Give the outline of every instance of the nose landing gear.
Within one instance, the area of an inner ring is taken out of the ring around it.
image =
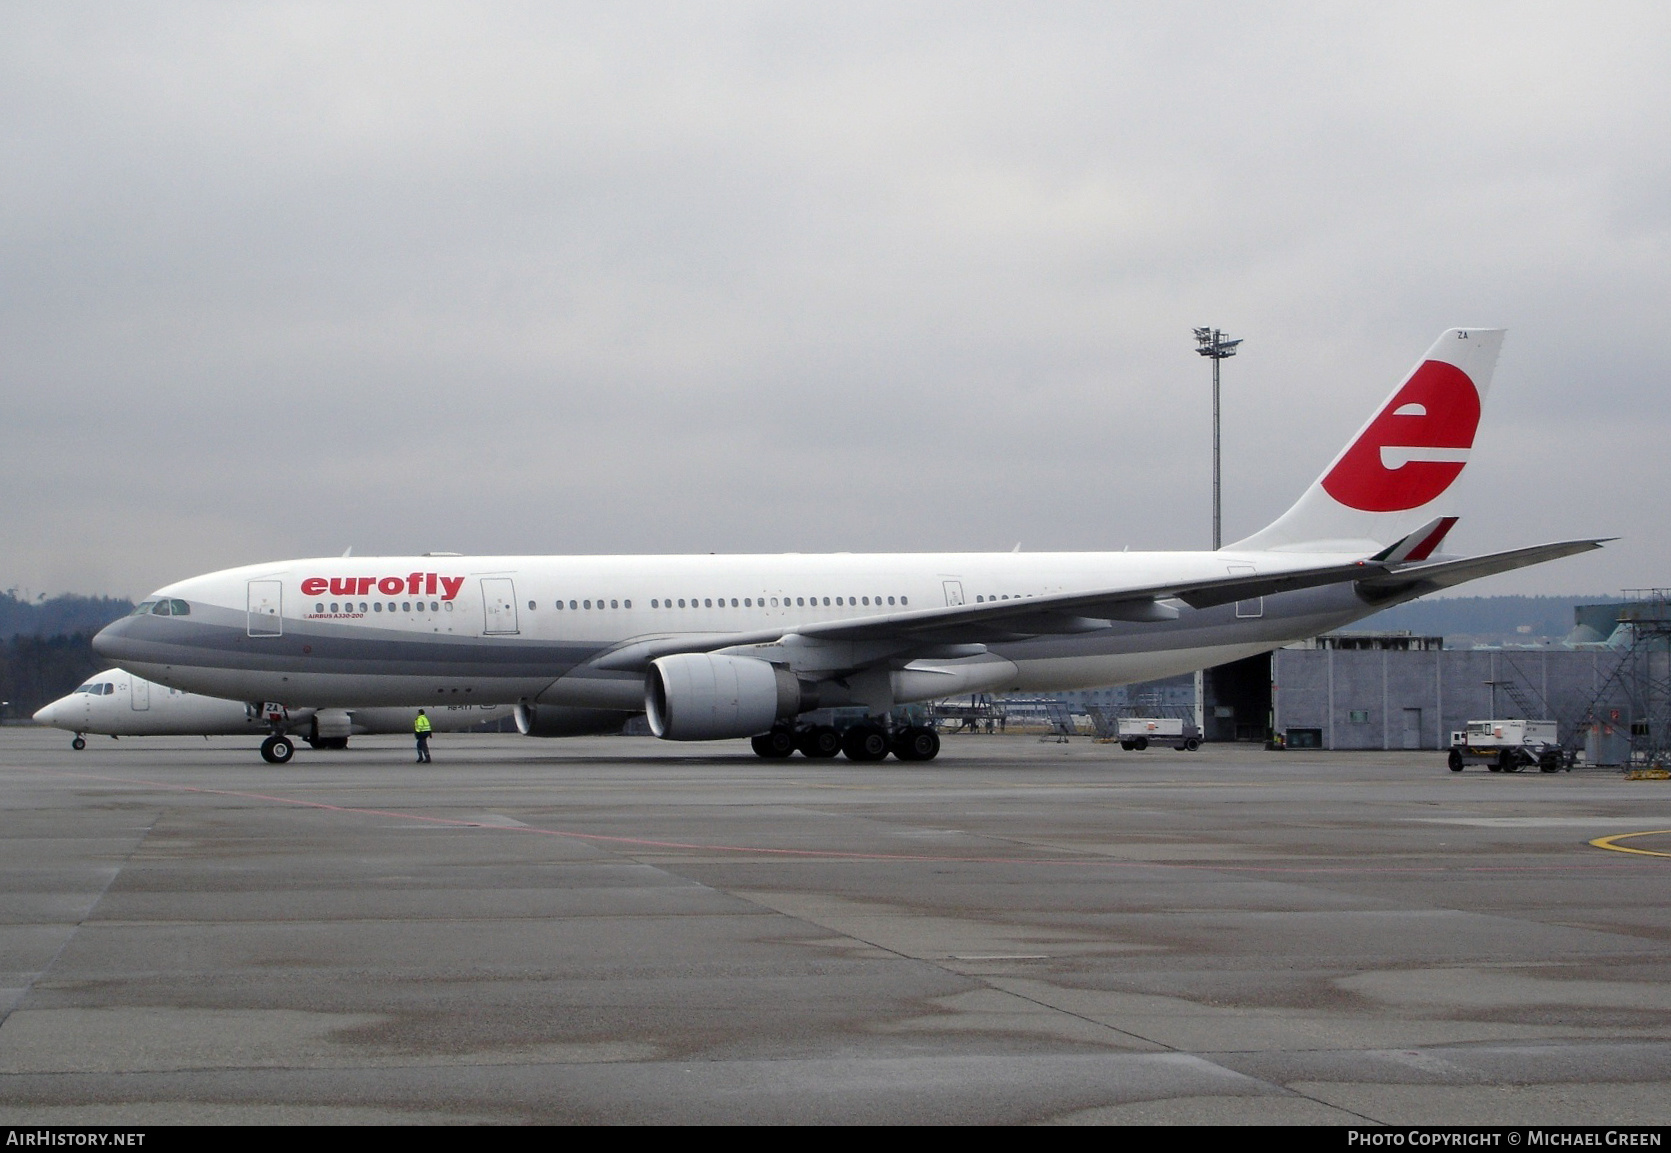
[[[288,762],[294,754],[294,744],[288,737],[281,735],[275,735],[267,738],[260,747],[261,756],[266,762],[274,764],[283,764]]]
[[[86,745],[86,741],[81,733],[76,733],[73,738],[71,744],[73,749],[78,752],[84,750]]]

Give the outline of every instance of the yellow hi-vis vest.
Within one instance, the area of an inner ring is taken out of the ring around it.
[[[429,719],[426,715],[420,714],[415,718],[414,725],[414,729],[415,733],[426,734],[430,732],[432,727]]]

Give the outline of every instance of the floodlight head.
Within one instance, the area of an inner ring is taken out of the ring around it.
[[[1207,328],[1194,328],[1193,332],[1198,344],[1197,354],[1217,360],[1236,355],[1236,347],[1241,343],[1241,339],[1233,340],[1226,340],[1223,333],[1219,330]]]

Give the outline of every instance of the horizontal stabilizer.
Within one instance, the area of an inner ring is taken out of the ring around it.
[[[1411,594],[1421,595],[1484,577],[1598,549],[1614,537],[1551,543],[1462,559],[1411,565],[1365,577],[1357,582],[1360,590],[1368,599],[1378,600]]]

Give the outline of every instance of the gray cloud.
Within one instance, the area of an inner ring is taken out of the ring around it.
[[[1657,7],[1402,6],[1372,13],[1323,5],[1236,10],[1217,6],[847,6],[815,15],[787,6],[403,6],[56,6],[0,12],[0,383],[5,583],[134,594],[197,571],[273,557],[356,551],[595,551],[1199,547],[1209,533],[1207,371],[1190,349],[1189,326],[1213,322],[1248,340],[1226,372],[1226,531],[1251,531],[1291,502],[1442,328],[1463,322],[1512,328],[1467,486],[1457,543],[1482,549],[1599,532],[1628,538],[1602,553],[1476,586],[1480,591],[1599,591],[1671,581],[1664,503],[1667,352],[1654,326],[1668,293],[1671,19]]]

